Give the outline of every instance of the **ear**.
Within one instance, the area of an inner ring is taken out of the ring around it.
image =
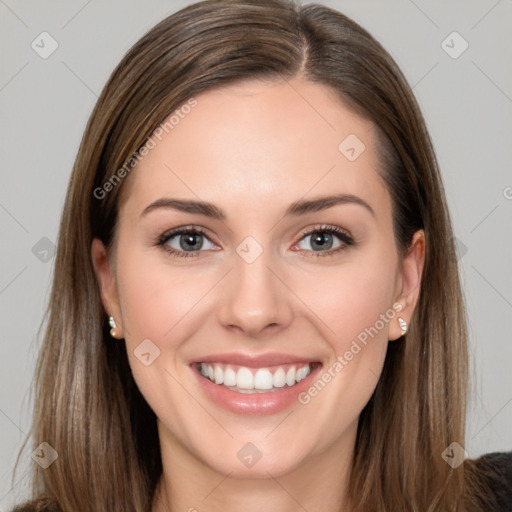
[[[414,235],[410,245],[403,258],[399,282],[398,295],[393,308],[397,313],[396,318],[391,323],[389,329],[389,340],[396,340],[402,336],[402,329],[397,318],[402,318],[408,325],[412,317],[418,301],[420,290],[421,280],[425,262],[425,253],[426,247],[425,236],[423,230],[418,230]]]
[[[100,291],[102,302],[108,315],[114,317],[116,325],[115,331],[116,333],[115,338],[123,338],[123,333],[121,312],[116,285],[115,272],[109,259],[107,251],[102,241],[96,238],[92,241],[91,252],[91,256],[93,265],[96,275]]]

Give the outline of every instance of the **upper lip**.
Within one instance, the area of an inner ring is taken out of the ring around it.
[[[190,364],[207,363],[221,363],[230,364],[247,367],[258,368],[288,364],[306,364],[320,362],[314,358],[309,358],[299,357],[292,355],[280,353],[257,354],[231,353],[225,353],[223,354],[217,354],[195,359]]]

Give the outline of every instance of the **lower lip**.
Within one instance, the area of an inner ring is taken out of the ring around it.
[[[291,387],[287,386],[280,388],[276,391],[265,393],[241,393],[233,391],[222,385],[218,385],[203,376],[198,369],[193,365],[192,368],[208,398],[220,406],[234,413],[244,415],[268,415],[277,413],[283,411],[298,401],[298,395],[308,389],[321,368],[321,364],[317,364],[313,368],[310,374],[303,380]]]

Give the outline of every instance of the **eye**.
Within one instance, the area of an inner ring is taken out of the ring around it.
[[[157,240],[157,245],[175,257],[194,257],[198,256],[200,251],[216,249],[217,247],[206,235],[204,231],[199,228],[186,227],[184,228],[178,228],[164,234]]]
[[[340,251],[354,244],[354,240],[346,231],[334,226],[319,226],[305,233],[296,245],[298,251],[309,256],[327,256]],[[317,254],[319,253],[326,253],[324,254]]]

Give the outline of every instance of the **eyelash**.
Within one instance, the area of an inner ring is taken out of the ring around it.
[[[331,256],[351,246],[355,245],[354,239],[346,231],[334,226],[319,225],[301,234],[299,240],[295,245],[299,243],[305,238],[310,235],[320,233],[334,235],[343,243],[338,247],[334,249],[325,251],[314,251],[302,249],[296,251],[307,257],[326,257]],[[179,251],[168,246],[166,242],[177,236],[185,234],[199,234],[210,240],[204,229],[194,226],[186,226],[188,227],[177,228],[161,235],[156,241],[156,245],[173,257],[178,258],[191,258],[198,257],[201,251]]]
[[[354,239],[350,236],[348,232],[335,226],[322,225],[318,225],[301,234],[299,240],[295,245],[296,245],[305,238],[310,235],[318,233],[334,235],[340,240],[341,244],[338,248],[325,251],[314,251],[302,249],[298,250],[299,253],[305,256],[314,258],[319,257],[327,257],[332,256],[346,249],[351,246],[355,245]]]

